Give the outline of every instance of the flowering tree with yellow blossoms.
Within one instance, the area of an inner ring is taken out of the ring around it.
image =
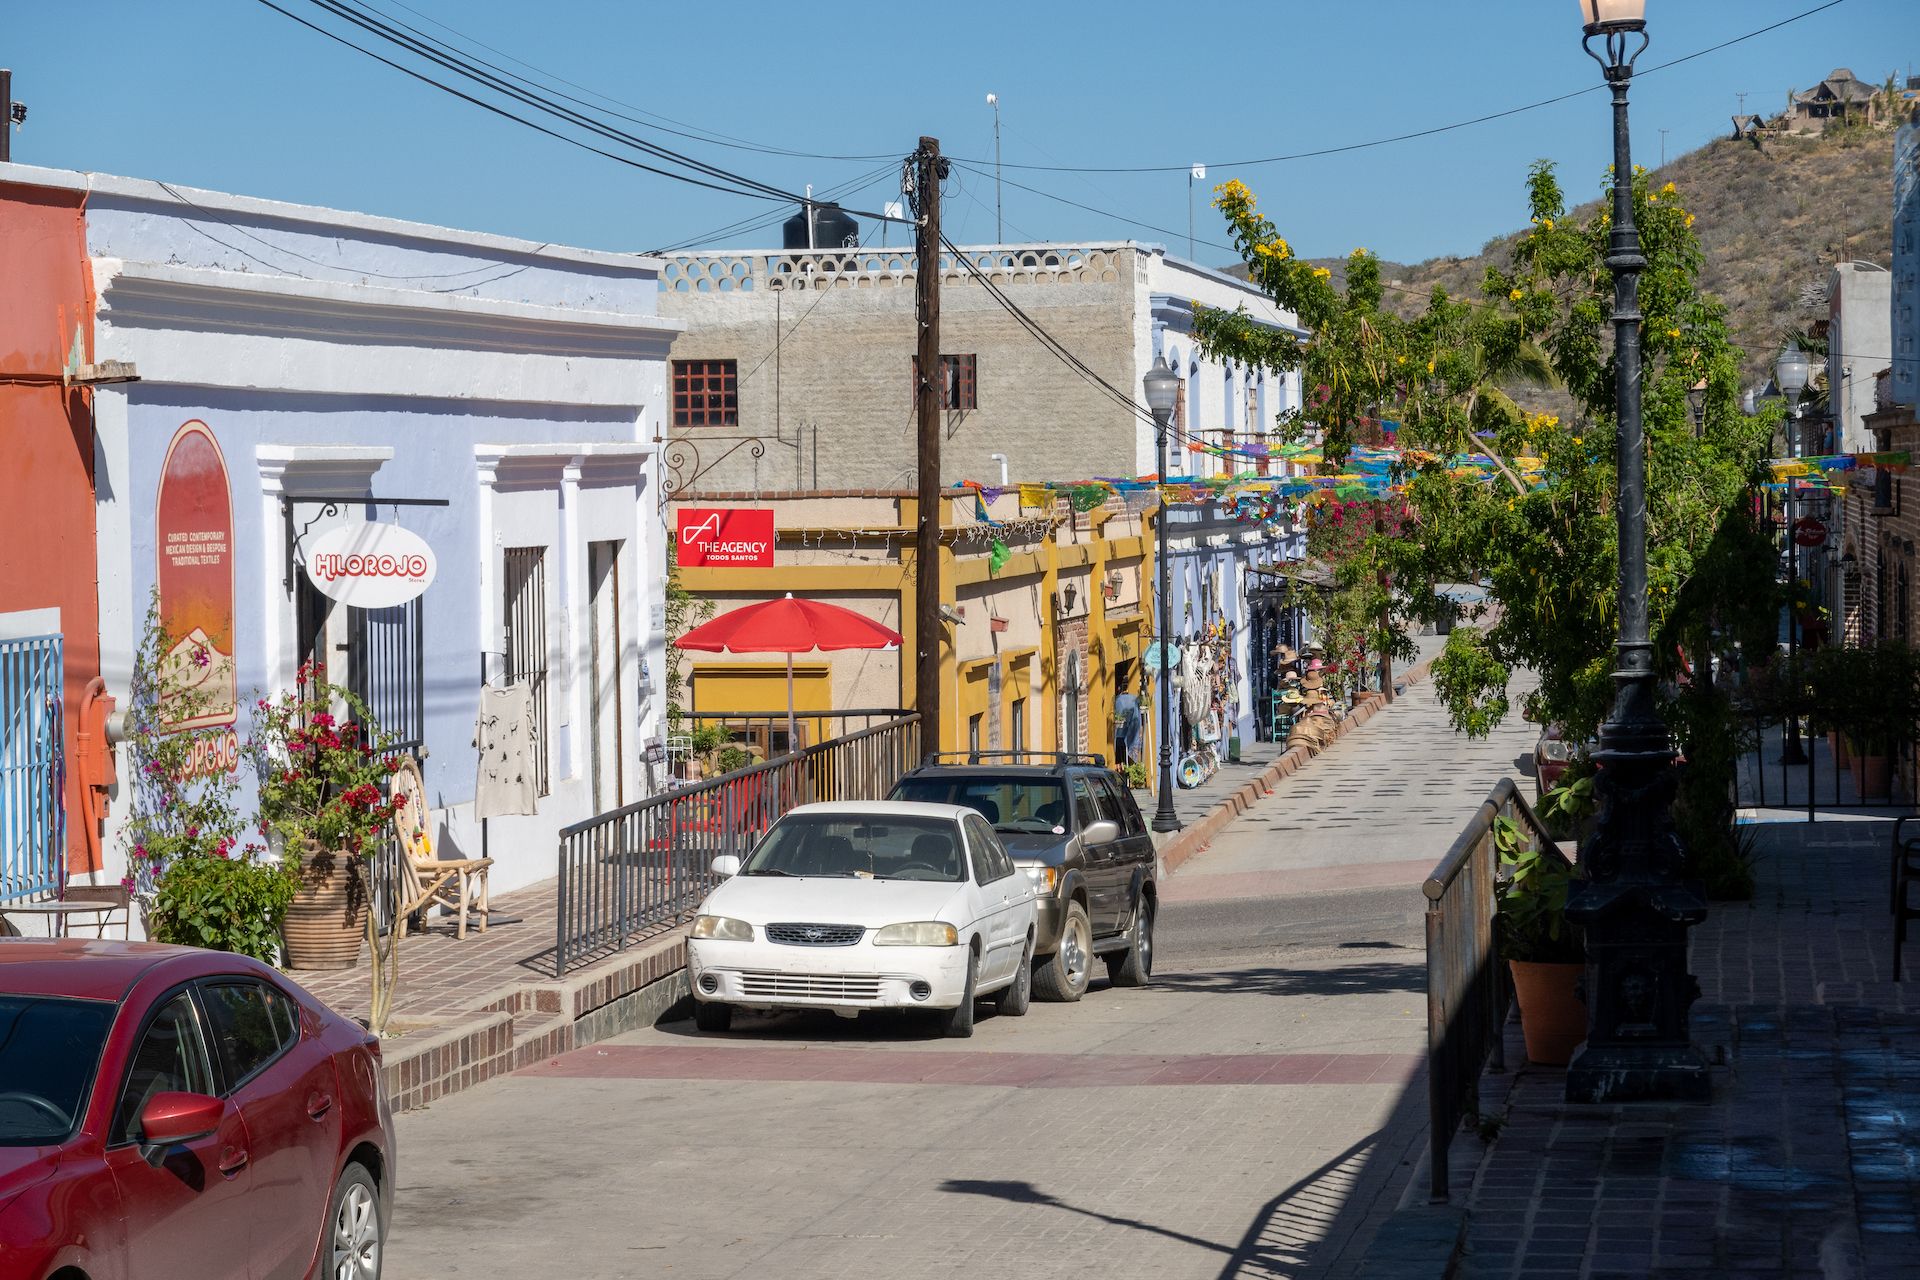
[[[1488,268],[1480,300],[1457,300],[1436,289],[1411,319],[1383,308],[1378,259],[1363,249],[1346,259],[1344,281],[1299,260],[1241,183],[1220,186],[1215,198],[1256,284],[1312,331],[1304,340],[1262,329],[1242,312],[1201,311],[1195,330],[1208,353],[1301,373],[1307,404],[1275,427],[1281,435],[1321,434],[1330,463],[1343,457],[1369,419],[1396,421],[1409,526],[1396,536],[1371,539],[1350,576],[1356,583],[1389,573],[1394,584],[1387,628],[1398,633],[1441,612],[1440,583],[1480,583],[1486,594],[1434,665],[1435,686],[1459,729],[1485,735],[1511,711],[1508,690],[1513,671],[1528,667],[1540,678],[1525,707],[1533,719],[1566,724],[1570,738],[1591,738],[1611,703],[1612,644],[1617,630],[1612,285],[1606,261],[1610,197],[1588,215],[1570,216],[1551,163],[1536,163],[1527,184],[1531,219],[1507,269]],[[1741,641],[1750,653],[1770,651],[1778,600],[1771,543],[1754,514],[1773,422],[1739,411],[1738,362],[1721,303],[1697,287],[1703,257],[1680,192],[1635,172],[1632,198],[1648,266],[1641,279],[1651,607],[1668,712],[1690,766],[1682,800],[1689,844],[1723,846],[1733,839],[1724,797],[1738,746],[1730,703],[1707,679],[1709,656]],[[1568,419],[1526,410],[1526,386],[1552,381],[1579,407]],[[1687,391],[1704,383],[1704,412],[1697,430]],[[1485,454],[1490,466],[1455,467],[1458,454]]]

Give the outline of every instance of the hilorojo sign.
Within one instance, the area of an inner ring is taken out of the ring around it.
[[[306,574],[315,587],[328,597],[358,608],[383,608],[405,603],[422,594],[434,579],[438,565],[431,547],[417,535],[394,524],[356,522],[330,529],[315,540],[306,554]]]
[[[715,509],[683,508],[677,513],[678,563],[682,566],[772,567],[775,533],[774,512],[770,509]]]

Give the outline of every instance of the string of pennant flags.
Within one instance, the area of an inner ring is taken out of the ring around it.
[[[1282,504],[1328,500],[1359,500],[1404,494],[1406,470],[1441,463],[1458,478],[1491,481],[1500,474],[1502,464],[1488,454],[1442,455],[1413,450],[1355,447],[1334,474],[1280,476],[1249,470],[1213,476],[1184,475],[1094,478],[991,486],[974,481],[962,482],[975,493],[975,519],[994,526],[986,504],[1011,489],[1017,489],[1022,508],[1045,508],[1064,496],[1076,512],[1094,509],[1117,495],[1132,510],[1146,509],[1159,500],[1171,505],[1218,503],[1245,519],[1263,519],[1283,515]],[[1327,459],[1316,445],[1273,446],[1208,446],[1207,451],[1277,460],[1305,467],[1322,465]],[[1530,489],[1544,483],[1544,460],[1524,454],[1504,464]]]
[[[1771,482],[1766,486],[1773,490],[1784,490],[1791,484],[1804,488],[1810,484],[1826,488],[1846,488],[1851,482],[1864,482],[1866,478],[1856,474],[1863,471],[1888,472],[1902,475],[1910,469],[1910,453],[1906,451],[1882,451],[1861,453],[1779,458],[1770,460]]]

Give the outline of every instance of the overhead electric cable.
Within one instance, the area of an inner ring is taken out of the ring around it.
[[[708,163],[618,129],[585,114],[563,106],[489,72],[477,69],[461,58],[442,52],[431,44],[416,39],[366,14],[346,0],[307,0],[313,6],[338,16],[400,48],[405,49],[465,78],[588,131],[715,178],[736,182],[747,188],[784,198],[789,194],[760,181]]]
[[[1330,146],[1292,153],[1221,162],[1219,168],[1241,168],[1296,161],[1364,150],[1438,135],[1536,110],[1605,89],[1605,85],[1598,83],[1530,103],[1447,124],[1366,141]],[[1636,78],[1662,71],[1739,44],[1836,7],[1847,0],[1828,0],[1820,5],[1736,37],[1635,72]],[[1081,173],[1142,173],[1185,172],[1191,168],[1189,163],[1128,166],[1077,166],[1007,163],[1002,168],[1038,171]],[[992,164],[990,160],[969,160],[968,164]]]
[[[536,96],[508,87],[504,91],[538,109],[563,118],[574,116],[586,127],[624,145],[718,176],[739,185],[731,186],[658,167],[606,149],[548,127],[407,66],[289,11],[273,0],[258,0],[262,5],[311,30],[391,68],[489,112],[525,126],[547,136],[636,169],[703,188],[757,199],[804,204],[806,197],[719,168],[594,123],[579,114],[536,100]],[[311,0],[317,5],[368,28],[368,21],[356,19],[327,0]],[[482,72],[449,67],[467,78],[486,83],[494,79]],[[871,211],[848,210],[866,218],[903,223],[907,221]],[[406,37],[390,40],[408,47]],[[444,56],[434,55],[431,59],[446,65]]]
[[[480,40],[398,0],[388,2],[477,48],[484,49],[556,83],[578,90],[599,101],[640,113],[634,117],[606,107],[594,107],[623,120],[689,139],[742,150],[787,157],[847,162],[863,162],[894,158],[891,154],[845,155],[815,153],[747,140],[656,113],[569,79]],[[389,14],[382,14],[396,25],[452,50],[452,46]],[[530,84],[538,83],[472,54],[464,54],[476,62]],[[594,106],[590,102],[542,85],[549,92],[583,106]],[[379,14],[379,8],[363,1],[363,7]]]

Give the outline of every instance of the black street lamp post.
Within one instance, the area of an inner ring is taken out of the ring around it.
[[[1155,814],[1151,826],[1155,832],[1171,832],[1181,827],[1173,802],[1173,735],[1175,731],[1169,657],[1172,639],[1168,539],[1168,511],[1165,494],[1169,425],[1179,392],[1179,378],[1167,365],[1163,354],[1144,377],[1145,396],[1156,425],[1157,475],[1162,488],[1156,511],[1157,629],[1159,720],[1156,733],[1158,765]]]
[[[1646,264],[1633,216],[1628,94],[1634,63],[1649,43],[1644,20],[1645,0],[1580,0],[1587,51],[1602,67],[1613,98],[1614,182],[1612,224],[1607,261],[1615,282],[1615,403],[1617,422],[1618,636],[1613,709],[1600,731],[1597,817],[1566,912],[1586,933],[1588,1037],[1569,1066],[1565,1094],[1570,1103],[1708,1097],[1710,1081],[1704,1059],[1689,1041],[1688,1013],[1700,990],[1687,968],[1687,930],[1707,915],[1703,897],[1680,880],[1684,853],[1671,816],[1677,780],[1673,745],[1657,706],[1647,580],[1645,457],[1638,282]]]
[[[1808,356],[1795,343],[1789,343],[1775,360],[1774,381],[1788,405],[1789,419],[1786,427],[1788,454],[1795,459],[1803,455],[1803,445],[1800,430],[1800,395],[1809,380],[1811,365]],[[1799,627],[1798,616],[1801,558],[1796,526],[1799,511],[1796,500],[1797,478],[1788,476],[1784,512],[1787,579],[1786,624],[1790,667],[1797,665]],[[1798,714],[1791,712],[1786,716],[1786,734],[1781,759],[1782,765],[1804,765],[1808,759],[1802,745]]]

